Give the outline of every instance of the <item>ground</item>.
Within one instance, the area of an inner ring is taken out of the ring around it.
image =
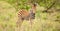
[[[36,13],[36,18],[33,20],[32,28],[30,27],[30,24],[29,21],[26,21],[26,20],[23,23],[20,29],[19,29],[20,31],[60,31],[60,23],[59,22],[54,21],[56,19],[56,17],[58,14],[54,14],[54,17],[53,14],[51,15],[48,14],[48,13],[42,13],[42,10],[41,9],[44,9],[44,7],[38,7],[38,9]],[[16,12],[16,9],[10,4],[4,1],[0,1],[0,31],[17,31],[18,30],[16,26],[16,22],[18,20],[18,17],[17,17],[17,12]],[[40,8],[41,8],[41,9]]]

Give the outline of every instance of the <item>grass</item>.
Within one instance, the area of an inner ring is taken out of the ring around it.
[[[36,14],[36,19],[33,21],[32,28],[31,30],[29,21],[24,21],[20,30],[23,31],[60,31],[60,23],[52,20],[48,19],[50,15],[48,17],[47,13],[42,13],[41,9],[40,11],[39,9]],[[18,30],[14,28],[16,28],[16,22],[18,18],[17,19],[17,14],[16,10],[13,6],[8,3],[4,1],[0,1],[0,5],[1,3],[0,8],[0,31],[16,31]],[[56,17],[55,15],[54,19]],[[52,17],[51,17],[52,19],[54,18]]]

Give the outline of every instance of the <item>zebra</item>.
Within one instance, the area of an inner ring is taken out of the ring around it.
[[[17,26],[21,26],[24,20],[30,21],[30,22],[32,26],[32,20],[35,19],[36,9],[36,4],[32,4],[32,6],[30,10],[28,11],[24,9],[21,9],[18,13],[18,17]]]

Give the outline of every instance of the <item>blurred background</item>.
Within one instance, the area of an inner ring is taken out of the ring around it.
[[[16,26],[16,22],[18,19],[18,14],[17,16],[19,9],[25,8],[23,9],[26,9],[28,11],[31,7],[32,6],[28,4],[33,3],[31,4],[36,3],[37,4],[37,8],[35,18],[32,25],[32,29],[28,26],[30,25],[28,21],[24,21],[22,25],[20,26],[22,26],[20,30],[21,31],[60,31],[60,0],[0,0],[0,31],[18,31],[17,27]]]

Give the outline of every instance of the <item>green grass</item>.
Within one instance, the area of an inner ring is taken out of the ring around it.
[[[60,23],[59,22],[55,22],[55,21],[47,19],[49,18],[48,16],[47,13],[42,13],[42,11],[40,10],[37,11],[37,13],[36,13],[36,19],[33,21],[33,24],[32,24],[32,30],[30,26],[30,24],[29,21],[27,21],[26,20],[24,21],[20,30],[22,31],[22,30],[25,30],[25,31],[60,31]],[[0,31],[3,31],[6,30],[6,31],[15,31],[15,30],[18,30],[16,29],[16,22],[18,18],[17,18],[17,12],[16,12],[16,9],[11,5],[10,4],[4,1],[0,1],[0,3],[1,5],[0,5],[0,8],[1,10],[0,10]],[[58,18],[59,16],[57,16]],[[56,16],[54,17],[55,18]],[[59,15],[57,14],[57,15]],[[51,16],[49,15],[51,17]],[[53,19],[53,18],[52,19]]]

